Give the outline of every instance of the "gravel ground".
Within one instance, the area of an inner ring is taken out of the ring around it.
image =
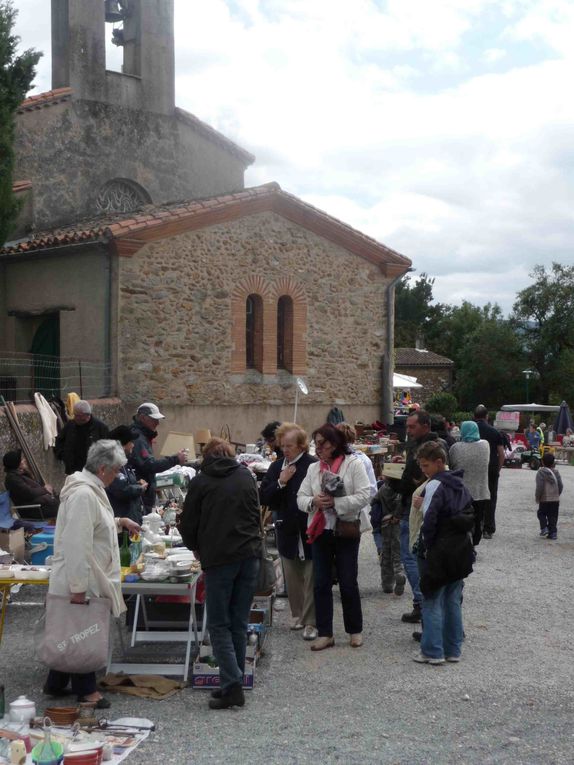
[[[504,470],[501,475],[496,536],[481,543],[475,571],[467,580],[464,595],[465,644],[462,663],[435,667],[412,662],[416,645],[411,638],[412,626],[401,623],[400,615],[411,608],[407,590],[402,598],[382,594],[373,540],[365,537],[361,545],[360,578],[364,612],[364,648],[350,649],[342,627],[340,605],[336,596],[336,648],[313,655],[297,633],[289,632],[287,611],[279,612],[257,672],[256,689],[248,693],[246,708],[217,712],[207,710],[208,692],[186,689],[164,703],[112,696],[112,716],[136,715],[155,719],[158,730],[128,758],[128,763],[286,763],[387,763],[395,765],[495,763],[560,765],[574,762],[574,664],[572,657],[574,518],[574,467],[560,467],[565,484],[556,543],[539,538],[533,498],[535,474],[529,470]],[[43,708],[41,689],[45,671],[32,660],[32,625],[40,610],[36,605],[9,608],[1,655],[1,681],[6,687],[7,701],[25,692]],[[41,600],[42,592],[29,586],[16,599],[20,602]]]

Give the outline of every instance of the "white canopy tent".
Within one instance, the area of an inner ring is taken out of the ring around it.
[[[393,388],[400,388],[404,389],[415,388],[422,388],[423,386],[417,382],[417,378],[412,376],[405,375],[397,373],[393,373]]]

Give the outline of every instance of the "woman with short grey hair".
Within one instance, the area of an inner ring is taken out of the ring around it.
[[[124,451],[116,440],[103,439],[90,446],[85,468],[68,476],[60,495],[60,506],[55,530],[54,553],[49,588],[49,594],[69,596],[72,603],[81,604],[92,596],[110,599],[112,614],[117,617],[125,610],[121,589],[121,574],[117,535],[120,530],[139,531],[140,526],[129,518],[115,518],[105,490],[115,478],[119,470],[126,462]],[[108,708],[111,704],[96,690],[96,672],[71,674],[50,670],[44,689],[45,694],[57,697],[67,695],[68,683],[80,702],[93,702],[99,710]]]

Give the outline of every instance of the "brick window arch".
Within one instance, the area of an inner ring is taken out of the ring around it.
[[[281,295],[278,300],[277,305],[277,368],[292,371],[293,361],[293,300],[290,295]]]
[[[260,295],[253,293],[247,296],[245,304],[245,368],[263,371],[263,301]]]
[[[260,275],[254,275],[237,284],[232,292],[231,311],[231,332],[232,342],[231,369],[232,373],[244,373],[248,369],[256,369],[265,374],[272,374],[276,372],[275,355],[275,331],[270,338],[268,328],[275,326],[274,292],[266,281]]]
[[[278,279],[275,285],[277,320],[277,366],[281,368],[280,359],[280,351],[283,362],[283,368],[295,375],[304,375],[307,371],[307,356],[306,349],[307,327],[307,301],[303,286],[290,277]],[[283,338],[283,348],[280,350],[280,321],[282,326]]]

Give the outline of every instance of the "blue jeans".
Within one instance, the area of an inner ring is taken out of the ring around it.
[[[220,673],[220,687],[224,691],[234,685],[242,685],[245,665],[248,618],[257,583],[260,563],[259,558],[250,558],[239,562],[212,567],[205,572],[207,621],[214,656],[218,662]]]
[[[461,601],[463,585],[463,580],[458,580],[442,587],[435,591],[432,596],[423,598],[422,609],[423,630],[421,641],[421,653],[430,658],[460,657],[464,634],[463,630]]]
[[[331,637],[333,633],[333,564],[339,583],[345,631],[349,634],[357,634],[362,632],[363,627],[361,603],[357,579],[358,573],[358,558],[360,539],[355,540],[335,537],[332,531],[326,529],[312,545],[316,623],[319,637]]]
[[[409,522],[408,518],[402,518],[400,522],[400,536],[401,558],[409,584],[413,593],[413,603],[419,606],[422,602],[422,595],[419,585],[419,571],[416,556],[412,553],[409,543]]]

